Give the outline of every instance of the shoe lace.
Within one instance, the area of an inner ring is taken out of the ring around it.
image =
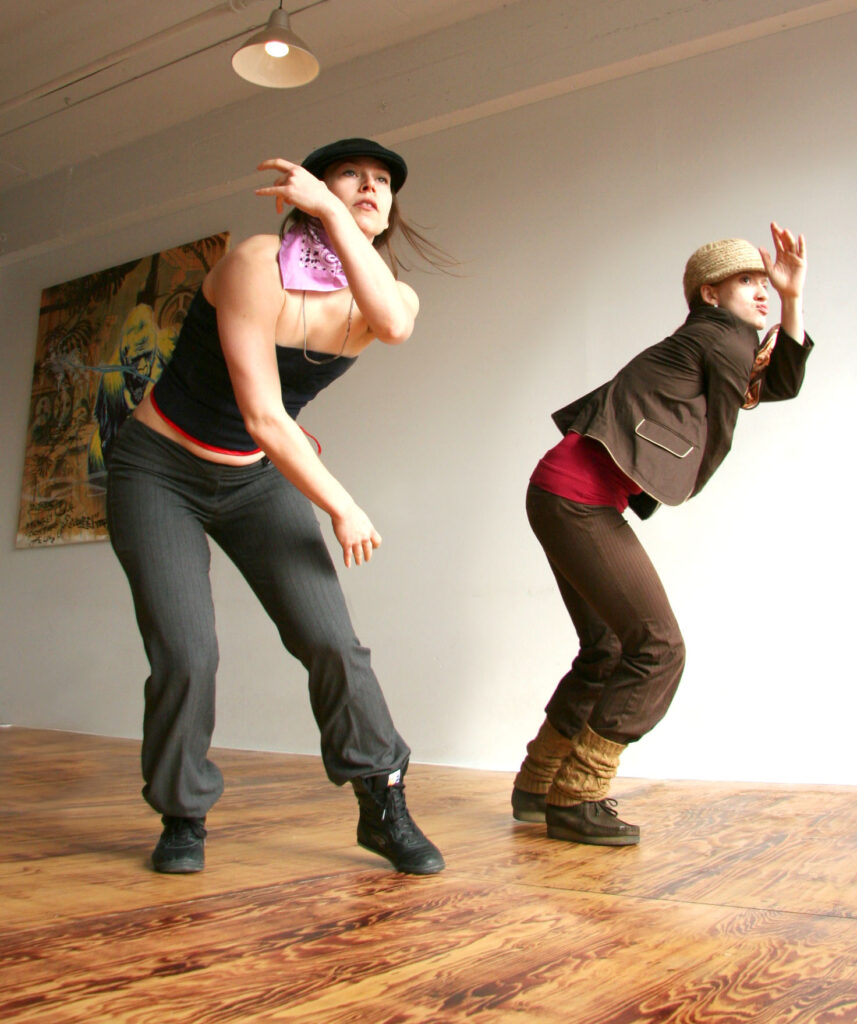
[[[381,817],[383,821],[388,821],[392,829],[398,838],[405,841],[420,838],[420,833],[407,808],[404,795],[404,783],[398,783],[386,788],[386,803]]]
[[[603,812],[614,817],[618,817],[618,812],[616,809],[618,805],[618,801],[614,798],[607,798],[595,802],[597,807]]]

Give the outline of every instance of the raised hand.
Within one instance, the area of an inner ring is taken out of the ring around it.
[[[325,183],[301,166],[281,158],[272,158],[264,161],[258,165],[257,170],[278,170],[280,174],[272,186],[261,187],[254,190],[256,195],[265,196],[275,196],[277,213],[282,214],[286,206],[295,206],[311,216],[319,216],[334,198]]]
[[[790,231],[779,227],[776,222],[771,222],[771,229],[775,251],[775,260],[767,249],[760,247],[760,253],[771,285],[782,299],[799,299],[802,294],[805,281],[807,265],[805,240],[803,235],[798,235],[796,239]]]

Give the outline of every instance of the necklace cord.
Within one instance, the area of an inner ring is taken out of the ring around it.
[[[306,297],[306,290],[303,290],[302,295],[303,352],[304,359],[313,365],[322,365],[334,361],[342,356],[349,338],[352,322],[354,306],[354,298],[352,294],[348,314],[345,335],[339,352],[324,359],[315,359],[308,354],[307,347],[307,334],[306,311],[305,303]]]

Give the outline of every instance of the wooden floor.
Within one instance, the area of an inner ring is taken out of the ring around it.
[[[160,824],[139,798],[138,749],[135,742],[14,728],[0,730],[0,1021],[208,1024],[266,1021],[379,1024],[464,1021],[611,1024],[647,1022],[853,1024],[857,1019],[857,788],[619,781],[617,791],[625,817],[642,825],[643,841],[639,848],[609,849],[547,841],[542,826],[514,824],[507,807],[512,774],[413,766],[408,777],[408,802],[420,824],[445,852],[447,871],[427,879],[399,875],[354,842],[354,795],[327,784],[317,758],[230,751],[215,756],[227,778],[227,792],[210,815],[206,870],[194,876],[158,876],[147,864]]]

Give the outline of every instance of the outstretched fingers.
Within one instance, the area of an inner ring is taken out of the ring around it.
[[[282,158],[268,158],[257,165],[257,171],[270,170],[279,170],[284,172],[294,170],[298,165]]]
[[[800,259],[804,259],[806,252],[806,244],[803,234],[799,234],[796,239],[790,230],[782,228],[773,220],[771,223],[771,231],[777,253],[790,254],[797,256]]]
[[[806,271],[806,241],[801,233],[797,237],[790,231],[783,228],[772,220],[771,229],[775,252],[773,257],[764,247],[759,249],[765,269],[772,286],[779,293],[781,298],[798,298],[802,292]]]
[[[300,165],[291,162],[282,158],[268,158],[257,165],[257,171],[273,170],[282,172],[273,185],[256,188],[253,193],[260,196],[275,196],[277,214],[282,214],[287,205],[291,205],[284,192],[291,182],[292,176]]]

